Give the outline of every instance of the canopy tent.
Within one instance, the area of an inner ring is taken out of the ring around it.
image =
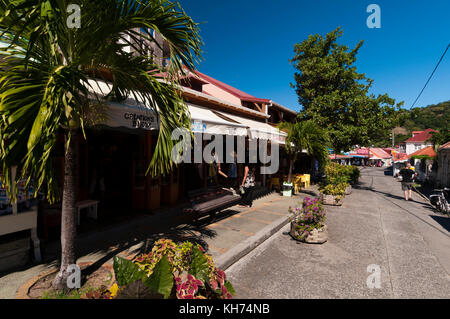
[[[370,159],[373,160],[377,160],[390,159],[393,157],[381,148],[370,148],[369,151],[371,156]]]
[[[287,133],[281,131],[277,129],[266,123],[264,123],[245,118],[239,116],[221,112],[215,112],[231,120],[244,125],[248,128],[249,133],[249,137],[253,139],[258,139],[269,140],[281,144],[285,144]]]

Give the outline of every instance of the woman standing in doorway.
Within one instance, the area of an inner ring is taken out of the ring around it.
[[[241,186],[244,190],[244,193],[242,197],[241,203],[242,204],[238,206],[245,207],[251,207],[253,202],[253,195],[255,187],[255,166],[251,165],[251,168],[249,164],[246,164],[244,170],[244,176],[242,181]]]

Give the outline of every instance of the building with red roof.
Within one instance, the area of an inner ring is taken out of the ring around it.
[[[408,155],[420,150],[429,146],[432,146],[432,143],[427,140],[431,137],[432,137],[432,134],[437,131],[429,128],[423,131],[413,131],[412,133],[412,137],[408,139],[404,142],[402,144],[400,147],[402,152],[406,153]]]
[[[437,155],[433,147],[432,146],[428,146],[413,153],[408,155],[407,157],[410,158],[421,156],[427,156],[431,158],[433,158]]]
[[[210,76],[195,70],[195,73],[199,79],[205,82],[202,86],[202,92],[217,98],[234,104],[241,105],[246,108],[263,113],[269,116],[268,121],[271,124],[277,124],[283,121],[294,121],[297,115],[297,112],[277,103],[271,99],[259,98],[249,94],[230,85],[220,81]]]

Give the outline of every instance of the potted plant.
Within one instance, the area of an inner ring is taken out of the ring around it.
[[[320,193],[320,198],[323,204],[327,205],[340,206],[343,204],[343,199],[345,195],[345,190],[348,186],[348,184],[346,183],[341,183],[336,185],[334,184],[330,184],[324,185],[319,188],[321,195]]]
[[[321,202],[318,198],[312,198],[306,197],[303,202],[301,207],[296,207],[295,209],[289,208],[289,212],[293,214],[291,218],[291,227],[290,234],[293,239],[307,243],[322,244],[328,240],[327,226],[324,224],[325,220],[325,211]]]

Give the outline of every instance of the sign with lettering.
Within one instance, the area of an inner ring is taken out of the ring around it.
[[[158,118],[156,112],[150,109],[144,107],[132,106],[117,104],[108,104],[107,115],[107,119],[105,124],[111,127],[123,127],[131,129],[157,130],[159,127],[158,122]]]

